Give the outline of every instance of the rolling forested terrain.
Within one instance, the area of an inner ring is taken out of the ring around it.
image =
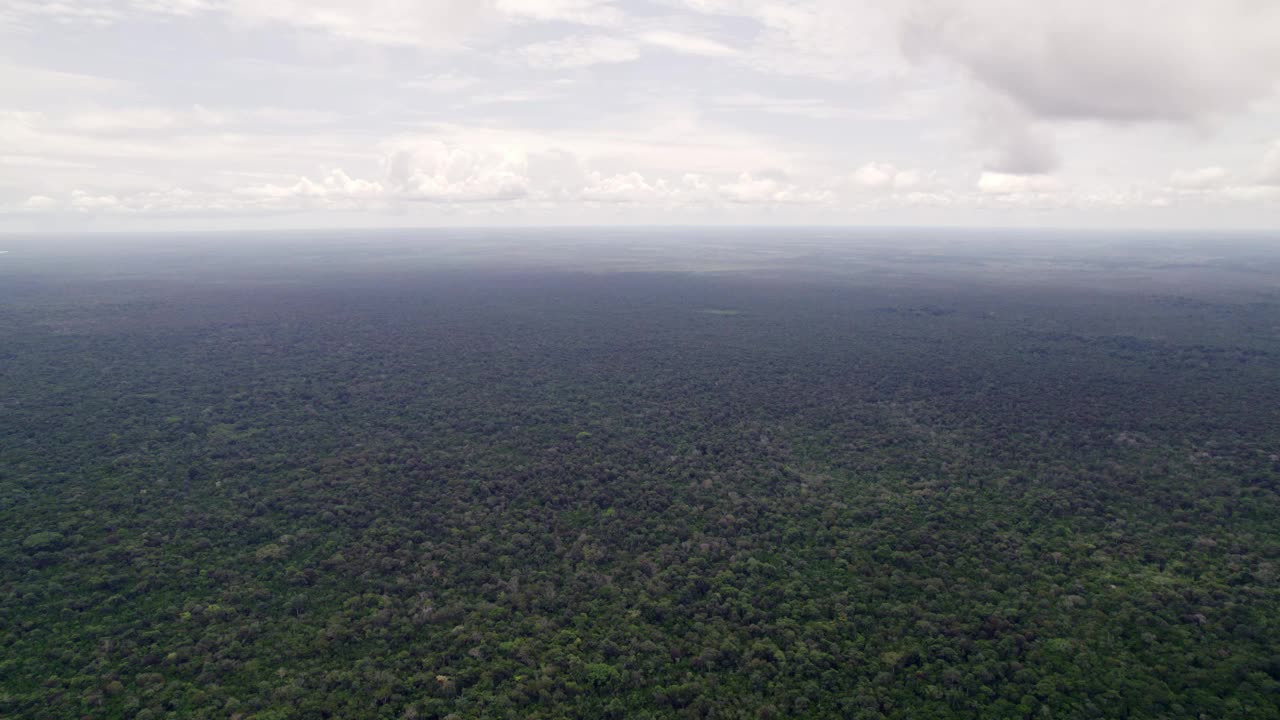
[[[37,239],[9,242],[0,275],[0,718],[1280,718],[1280,254],[1166,243],[1076,253],[854,243],[819,236],[772,245],[764,237],[614,238],[577,248],[549,233],[491,241],[471,235],[442,245],[414,237],[237,243],[214,237],[90,248]]]

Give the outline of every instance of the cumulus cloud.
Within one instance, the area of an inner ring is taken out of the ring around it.
[[[361,202],[376,199],[383,195],[385,189],[381,183],[352,178],[340,169],[332,169],[318,181],[302,176],[295,182],[287,185],[269,184],[243,187],[235,189],[235,196],[251,204],[261,206],[278,206],[291,207],[299,205],[312,204],[328,207],[358,206]]]
[[[1280,141],[1269,146],[1260,161],[1255,167],[1236,171],[1220,166],[1211,166],[1192,169],[1178,169],[1171,174],[1168,184],[1170,190],[1182,196],[1207,202],[1232,203],[1264,203],[1280,198]]]
[[[540,197],[549,200],[570,200],[577,198],[587,183],[588,174],[581,159],[576,154],[560,148],[553,148],[545,151],[528,153],[527,158],[527,173],[532,187],[538,188]]]
[[[630,172],[606,176],[594,171],[589,177],[587,185],[583,188],[580,197],[589,202],[630,203],[660,200],[671,193],[664,181],[651,182],[638,172]]]
[[[883,191],[910,191],[918,189],[927,184],[933,179],[930,175],[916,170],[903,170],[890,163],[871,162],[862,166],[853,172],[851,178],[855,186],[866,190]]]
[[[57,207],[58,203],[54,198],[43,195],[33,195],[23,202],[22,209],[32,211],[44,211],[51,210]]]
[[[102,195],[96,195],[80,190],[74,190],[70,198],[70,207],[79,212],[98,212],[125,209],[118,196],[112,194]]]
[[[1062,188],[1061,183],[1053,178],[1041,175],[1030,175],[993,172],[982,172],[977,184],[978,190],[984,194],[995,195],[1045,194],[1057,191]]]
[[[512,200],[529,195],[528,159],[523,151],[452,146],[441,142],[430,142],[393,152],[385,161],[387,187],[401,199],[428,202],[472,202]]]
[[[661,208],[707,206],[715,203],[717,199],[712,187],[702,175],[687,173],[678,178],[648,177],[635,171],[610,175],[592,171],[587,177],[585,184],[577,198],[588,203],[615,203],[657,207]]]
[[[203,214],[232,211],[245,211],[254,209],[236,201],[237,199],[222,193],[198,192],[179,187],[171,187],[162,189],[139,192],[120,198],[120,209],[127,212],[157,214]]]
[[[719,192],[723,198],[733,203],[766,205],[777,204],[819,204],[829,202],[835,198],[831,191],[823,190],[819,191],[805,190],[788,181],[780,173],[754,173],[747,172],[740,174],[736,180],[720,185]]]
[[[749,173],[743,173],[735,181],[723,184],[719,188],[721,195],[732,202],[745,203],[758,203],[770,201],[785,188],[781,180],[771,177],[756,177]]]

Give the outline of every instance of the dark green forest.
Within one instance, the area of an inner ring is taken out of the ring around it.
[[[771,255],[757,236],[741,250],[667,251],[634,241],[605,261],[601,243],[579,253],[541,235],[503,254],[477,241],[418,253],[414,235],[350,250],[289,240],[279,252],[207,238],[110,254],[31,239],[0,260],[0,718],[911,718],[1280,718],[1280,274],[1280,250],[1266,262],[1140,248],[1108,259],[851,246],[823,238]]]

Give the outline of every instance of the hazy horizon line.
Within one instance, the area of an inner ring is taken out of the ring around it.
[[[1144,234],[1195,235],[1209,233],[1233,235],[1274,235],[1280,238],[1280,228],[1255,227],[1249,228],[1182,227],[1172,228],[1153,226],[1072,226],[1054,225],[1032,226],[982,225],[804,224],[743,224],[547,224],[512,225],[490,224],[459,225],[381,226],[352,225],[320,227],[253,228],[101,229],[61,229],[47,228],[20,230],[0,230],[0,238],[27,236],[87,236],[194,235],[332,233],[387,233],[450,231],[575,231],[598,230],[621,231],[670,231],[679,230],[724,231],[793,230],[815,231],[992,232],[1010,234],[1036,233],[1075,234]]]

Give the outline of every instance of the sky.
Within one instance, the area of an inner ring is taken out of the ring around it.
[[[1280,229],[1280,3],[1272,0],[340,0],[0,0],[0,231],[508,225],[912,225]]]

